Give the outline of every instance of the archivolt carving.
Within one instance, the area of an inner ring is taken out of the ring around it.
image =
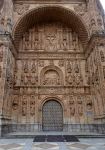
[[[41,71],[40,78],[40,84],[43,85],[63,85],[63,73],[62,72],[58,67],[51,65],[52,66],[48,66],[42,69],[44,70]],[[48,74],[51,70],[53,73],[52,79],[49,75],[49,77],[45,77],[47,76],[47,72]]]

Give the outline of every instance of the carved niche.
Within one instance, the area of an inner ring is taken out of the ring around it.
[[[83,113],[83,103],[80,96],[79,98],[78,96],[77,104],[78,102],[78,113],[81,117]]]
[[[91,100],[87,100],[87,102],[86,106],[88,110],[91,110],[92,108],[92,101]]]
[[[73,97],[72,99],[70,98],[71,99],[70,102],[70,112],[71,116],[74,116],[75,114],[75,107]]]
[[[22,115],[25,116],[26,116],[27,112],[27,101],[22,101]]]
[[[19,98],[15,97],[12,104],[12,108],[15,110],[17,110],[18,106],[18,99]]]
[[[20,48],[24,50],[29,50],[44,51],[48,52],[57,51],[79,51],[83,50],[81,40],[78,36],[77,33],[67,26],[63,24],[57,23],[51,23],[49,24],[37,25],[34,27],[25,32],[23,36],[21,41]]]
[[[15,12],[19,13],[18,14],[18,15],[22,15],[23,13],[29,9],[29,4],[14,4],[14,8],[13,6]]]
[[[48,66],[44,68],[43,69],[41,72],[40,78],[41,80],[41,85],[52,85],[50,86],[55,85],[57,86],[58,85],[62,85],[63,83],[63,73],[62,72],[58,67],[54,66],[50,65],[52,66]]]
[[[31,101],[30,104],[30,114],[33,116],[35,113],[35,101]]]

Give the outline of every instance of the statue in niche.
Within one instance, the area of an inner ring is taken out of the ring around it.
[[[72,40],[73,49],[75,52],[78,48],[78,45],[77,36],[75,32],[74,32],[72,37],[73,39],[72,38],[73,42]]]
[[[67,46],[67,40],[65,39],[63,39],[63,48],[66,52]]]
[[[39,43],[38,39],[35,39],[35,41],[33,41],[35,51],[36,50],[38,49],[38,45]]]
[[[14,110],[17,110],[18,106],[18,99],[15,97],[13,101],[13,102],[12,106]]]
[[[31,72],[33,73],[37,72],[36,71],[35,61],[33,61]]]
[[[88,110],[91,110],[92,108],[92,101],[90,100],[88,100],[86,106]]]
[[[30,48],[29,33],[30,32],[26,32],[24,36],[23,34],[24,43],[23,41],[24,48],[25,50],[29,50]]]
[[[80,99],[78,102],[78,112],[81,117],[83,113],[83,109],[82,102]]]
[[[69,85],[72,85],[73,81],[72,79],[72,75],[70,75],[67,77],[67,81]]]
[[[76,77],[76,84],[79,85],[80,85],[80,79],[78,75]]]
[[[22,72],[21,79],[22,84],[24,81],[24,76]]]
[[[26,116],[27,110],[27,103],[28,102],[24,101],[22,103],[23,107],[22,105],[22,112],[23,116]]]
[[[28,73],[29,69],[28,68],[28,61],[26,60],[24,68],[24,73]]]
[[[70,102],[70,112],[71,116],[74,116],[75,114],[75,110],[74,101],[72,99]]]
[[[30,104],[30,114],[33,116],[35,113],[35,101],[31,101]]]
[[[36,77],[35,76],[31,76],[31,81],[32,85],[35,85],[36,83]]]
[[[74,66],[75,73],[79,73],[79,71],[78,64],[76,62]]]
[[[71,65],[69,61],[67,67],[67,72],[70,73],[72,72]]]
[[[27,85],[28,83],[28,76],[24,76],[24,84]]]

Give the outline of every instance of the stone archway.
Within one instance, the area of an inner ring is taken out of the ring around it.
[[[62,132],[63,128],[63,110],[61,105],[58,101],[51,99],[53,100],[50,100],[44,103],[42,110],[42,130],[53,131],[61,130]]]

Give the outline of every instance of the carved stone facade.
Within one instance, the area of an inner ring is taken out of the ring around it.
[[[12,0],[7,1],[0,6],[0,28],[1,26],[0,35],[0,124],[0,136],[8,132],[17,131],[41,131],[45,129],[49,130],[78,131],[96,131],[101,133],[105,133],[105,55],[105,47],[104,12],[99,1],[99,0],[92,1],[92,0],[84,1],[86,0],[76,0],[64,1],[53,0],[49,2],[43,0],[31,2],[15,0],[13,4]],[[47,116],[50,111],[50,120]]]

